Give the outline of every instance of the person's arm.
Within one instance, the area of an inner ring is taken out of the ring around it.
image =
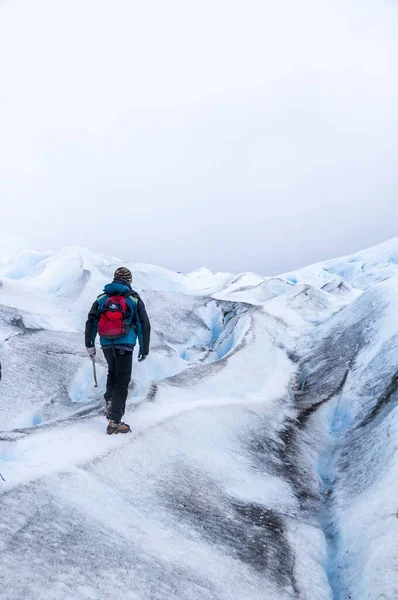
[[[138,301],[137,309],[138,323],[138,334],[140,349],[140,355],[145,357],[149,354],[150,340],[150,330],[151,332],[150,322],[146,311],[145,304],[139,296]]]
[[[92,348],[95,344],[95,340],[97,333],[97,326],[98,314],[99,306],[97,300],[93,304],[89,313],[85,328],[85,346],[88,348]]]

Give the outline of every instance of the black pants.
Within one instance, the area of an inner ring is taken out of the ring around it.
[[[128,387],[131,379],[132,369],[132,364],[133,352],[131,351],[108,348],[103,350],[106,359],[108,364],[108,372],[105,399],[107,402],[111,401],[111,408],[110,419],[119,424],[124,414],[128,392]]]

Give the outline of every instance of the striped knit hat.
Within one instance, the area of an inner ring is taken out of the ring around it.
[[[114,274],[114,279],[117,280],[121,280],[127,283],[127,284],[131,284],[132,282],[132,274],[130,270],[124,267],[120,267],[118,268],[117,268]]]

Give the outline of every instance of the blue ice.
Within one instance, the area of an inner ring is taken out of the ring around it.
[[[39,413],[35,413],[33,416],[32,421],[32,425],[37,426],[35,425],[40,425],[42,422],[42,417]]]

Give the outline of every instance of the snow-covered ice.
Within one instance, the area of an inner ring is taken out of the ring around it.
[[[135,363],[126,416],[133,432],[126,436],[106,436],[102,412],[106,367],[99,352],[97,358],[99,389],[93,388],[91,364],[84,348],[83,330],[87,311],[121,261],[73,246],[57,253],[29,249],[21,240],[0,234],[0,352],[4,378],[0,384],[0,488],[2,512],[0,523],[0,599],[74,600],[116,597],[141,600],[290,600],[392,600],[398,598],[398,390],[398,238],[352,256],[317,264],[273,279],[250,273],[234,275],[201,269],[187,275],[148,265],[129,265],[135,276],[134,284],[146,302],[153,329],[151,353],[145,364]]]

